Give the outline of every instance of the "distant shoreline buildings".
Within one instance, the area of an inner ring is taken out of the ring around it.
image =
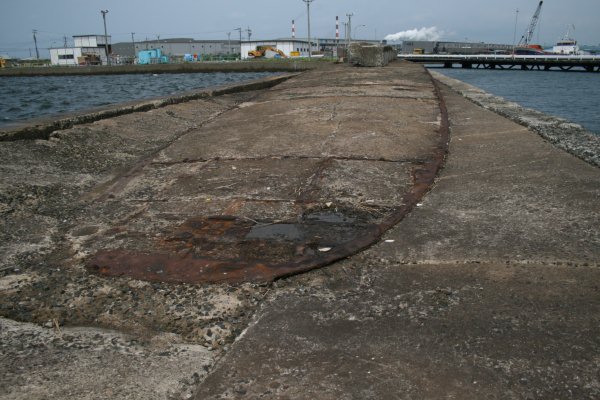
[[[125,42],[111,44],[111,37],[107,35],[106,44],[104,35],[74,35],[74,47],[50,48],[51,65],[106,65],[108,60],[105,54],[109,54],[111,64],[132,64],[141,53],[158,50],[157,54],[161,54],[161,60],[164,56],[171,62],[196,61],[210,59],[245,59],[252,58],[248,53],[262,46],[271,46],[279,50],[287,57],[309,57],[309,43],[307,39],[285,38],[261,40],[200,40],[189,38],[175,38]],[[311,40],[310,48],[313,56],[336,57],[345,55],[346,41],[338,39],[324,38],[316,38]],[[375,44],[386,43],[381,41],[356,39],[352,41],[366,42]]]
[[[299,37],[258,40],[202,40],[190,38],[175,38],[112,43],[110,35],[92,34],[90,35],[73,35],[73,46],[50,48],[50,64],[58,66],[93,65],[107,65],[110,57],[111,64],[130,64],[135,63],[141,52],[156,51],[161,54],[160,61],[173,63],[209,60],[244,60],[252,57],[251,53],[261,47],[271,47],[278,50],[286,57],[309,57],[309,47],[312,55],[318,57],[344,57],[347,41],[343,39],[333,38],[313,38],[310,45],[308,40]],[[427,41],[404,40],[399,44],[389,44],[401,54],[482,54],[512,52],[514,47],[508,44],[493,44],[477,42]],[[365,42],[375,44],[388,44],[384,41],[353,39],[353,42]],[[592,54],[596,52],[592,49]]]

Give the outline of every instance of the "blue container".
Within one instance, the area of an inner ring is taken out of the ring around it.
[[[148,64],[159,63],[164,63],[166,58],[167,57],[163,57],[160,49],[149,49],[151,50],[146,50],[138,52],[138,64],[144,65]]]

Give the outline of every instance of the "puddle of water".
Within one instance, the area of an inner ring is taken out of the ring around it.
[[[354,223],[356,220],[356,218],[349,217],[342,213],[338,212],[319,212],[306,215],[305,218],[306,221],[313,221],[334,224],[339,224]]]
[[[298,241],[303,239],[304,235],[297,224],[286,224],[278,223],[280,224],[258,225],[254,226],[246,236],[246,239],[279,240]]]

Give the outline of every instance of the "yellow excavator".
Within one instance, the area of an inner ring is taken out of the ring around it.
[[[255,58],[259,58],[263,57],[268,58],[287,58],[287,56],[280,50],[271,46],[257,46],[257,48],[248,52],[248,55]]]

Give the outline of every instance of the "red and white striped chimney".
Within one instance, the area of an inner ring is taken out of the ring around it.
[[[339,40],[339,18],[340,17],[336,16],[336,40],[340,41]]]
[[[296,37],[295,25],[295,21],[293,19],[292,22],[292,38],[295,39]]]

